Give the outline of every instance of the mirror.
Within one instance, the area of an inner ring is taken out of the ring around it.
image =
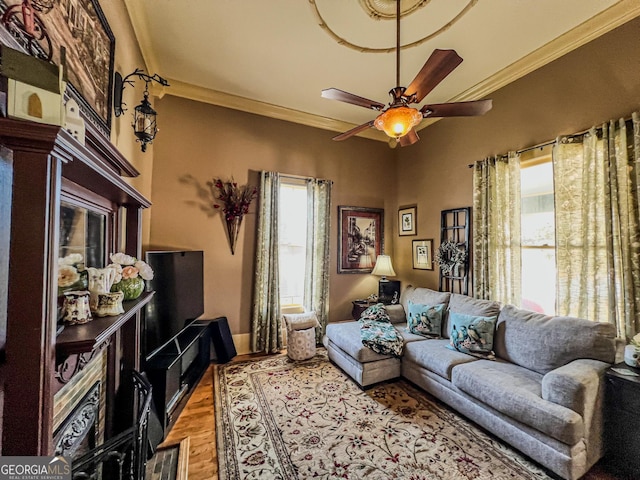
[[[78,206],[69,203],[61,202],[60,221],[60,241],[59,258],[72,254],[78,254],[82,255],[84,265],[99,268],[105,268],[106,215]]]

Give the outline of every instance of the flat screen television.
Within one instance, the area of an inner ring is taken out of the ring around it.
[[[146,261],[154,271],[154,278],[147,283],[147,289],[155,291],[155,295],[145,308],[143,336],[143,355],[146,361],[168,343],[172,341],[183,329],[204,313],[203,272],[203,251],[147,251],[146,256]]]

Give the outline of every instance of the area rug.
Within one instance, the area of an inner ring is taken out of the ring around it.
[[[321,350],[314,358],[303,362],[293,362],[284,355],[218,366],[215,371],[216,424],[220,480],[243,479],[304,479],[431,480],[476,479],[480,480],[525,479],[550,479],[543,470],[456,414],[438,401],[403,380],[384,383],[363,391],[338,368],[328,361],[325,350]]]

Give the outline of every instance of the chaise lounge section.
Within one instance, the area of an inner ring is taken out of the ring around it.
[[[574,480],[585,474],[603,455],[604,372],[615,361],[622,344],[616,341],[615,326],[571,317],[551,317],[491,301],[410,286],[403,292],[400,305],[386,307],[391,320],[404,339],[404,351],[401,358],[377,354],[361,344],[359,332],[359,322],[347,322],[328,325],[324,343],[330,359],[345,371],[362,387],[401,376],[411,381],[563,478]],[[449,320],[453,314],[492,318],[497,317],[493,338],[494,359],[485,359],[446,347],[451,344]],[[443,304],[447,313],[442,320],[441,338],[428,338],[405,331],[409,303],[433,306]]]

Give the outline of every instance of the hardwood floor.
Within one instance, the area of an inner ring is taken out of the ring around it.
[[[187,437],[190,437],[190,446],[188,470],[188,480],[218,480],[218,472],[214,407],[214,392],[213,377],[214,365],[210,365],[189,399],[187,404],[163,444],[171,444],[176,443]],[[581,480],[618,480],[622,478],[611,474],[603,467],[597,465],[592,469]],[[236,357],[233,361],[241,361],[263,355],[245,355]]]

